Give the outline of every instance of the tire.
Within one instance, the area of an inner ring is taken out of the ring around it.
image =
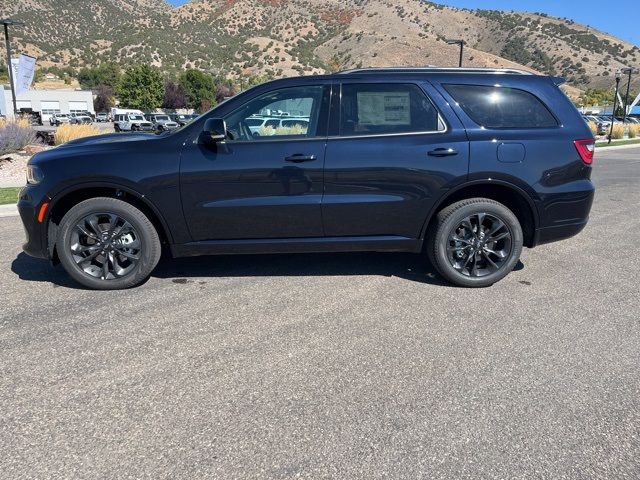
[[[120,126],[116,123],[114,123],[114,130],[117,134],[118,133],[122,130],[120,130]]]
[[[501,203],[485,198],[472,198],[457,202],[441,210],[437,215],[435,223],[428,233],[426,240],[427,253],[430,261],[440,275],[453,284],[464,287],[487,287],[499,281],[511,272],[519,260],[523,245],[522,227],[513,212]]]
[[[57,254],[64,268],[73,279],[85,287],[98,290],[112,290],[129,288],[138,285],[148,278],[160,259],[161,247],[158,233],[148,217],[134,206],[121,200],[105,197],[98,197],[83,201],[69,210],[62,219],[56,243]],[[110,239],[109,232],[114,232]]]

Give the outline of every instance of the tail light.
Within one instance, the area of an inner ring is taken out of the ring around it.
[[[581,140],[575,140],[574,144],[583,162],[588,165],[592,165],[594,155],[595,147],[595,141],[592,139],[585,139]]]

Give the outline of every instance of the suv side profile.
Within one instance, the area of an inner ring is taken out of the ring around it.
[[[390,68],[353,70],[331,75],[288,78],[261,84],[225,102],[181,128],[157,137],[141,132],[119,137],[115,134],[79,139],[33,156],[28,165],[28,183],[21,193],[18,205],[27,236],[26,253],[62,263],[69,275],[87,288],[116,289],[138,285],[151,275],[164,244],[174,257],[214,254],[371,251],[412,252],[427,255],[438,272],[455,286],[487,287],[505,277],[516,266],[523,248],[567,238],[579,233],[587,222],[594,195],[591,173],[595,139],[577,110],[558,87],[562,79],[499,69]],[[247,120],[274,111],[305,121],[305,128],[279,128],[269,135],[254,135]]]

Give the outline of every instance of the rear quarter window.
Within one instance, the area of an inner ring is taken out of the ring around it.
[[[445,89],[472,120],[479,125],[486,128],[548,128],[558,126],[558,122],[544,103],[535,96],[530,93],[520,89],[504,87],[471,85],[444,85]]]

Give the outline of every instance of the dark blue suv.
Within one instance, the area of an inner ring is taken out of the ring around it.
[[[34,156],[28,164],[28,180],[18,204],[27,235],[26,253],[61,262],[70,275],[84,286],[100,289],[126,288],[143,282],[157,264],[164,243],[174,256],[279,252],[394,251],[425,253],[443,278],[463,287],[489,286],[513,270],[523,248],[576,235],[586,224],[595,192],[590,179],[594,147],[592,134],[576,109],[558,87],[563,80],[511,70],[415,68],[357,69],[332,75],[287,78],[260,85],[231,98],[184,127],[158,135],[139,133],[105,135],[77,140]]]

